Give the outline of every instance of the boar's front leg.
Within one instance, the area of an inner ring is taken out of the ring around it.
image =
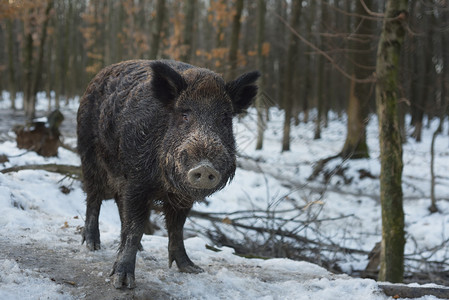
[[[205,271],[194,264],[187,255],[185,249],[183,239],[183,228],[188,214],[191,208],[180,208],[174,207],[170,201],[166,201],[164,205],[164,210],[169,238],[169,243],[168,247],[169,255],[169,267],[173,266],[172,265],[173,261],[175,261],[178,267],[181,272],[192,273],[200,273]]]
[[[135,271],[136,253],[139,248],[145,225],[145,221],[148,217],[149,211],[147,193],[141,192],[136,192],[136,189],[129,188],[127,192],[119,200],[123,216],[122,217],[121,242],[119,250],[111,275],[113,278],[112,282],[115,288],[121,288],[126,287],[131,289],[135,287]]]

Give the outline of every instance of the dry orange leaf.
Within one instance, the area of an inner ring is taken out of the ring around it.
[[[230,218],[226,217],[221,221],[224,223],[229,225],[232,224],[232,220]]]

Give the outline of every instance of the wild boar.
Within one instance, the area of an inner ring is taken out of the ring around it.
[[[83,239],[90,251],[100,249],[100,237],[98,221],[101,203],[106,199],[114,198],[118,207],[121,221],[121,241],[117,257],[112,269],[113,283],[116,288],[135,287],[135,268],[136,254],[153,205],[160,205],[165,216],[168,237],[169,267],[175,261],[181,272],[198,273],[204,271],[190,260],[186,253],[183,240],[183,229],[186,218],[193,204],[221,189],[233,178],[236,167],[236,149],[232,123],[232,117],[242,112],[252,104],[257,92],[256,81],[260,75],[257,71],[246,73],[234,80],[226,83],[221,76],[207,69],[169,60],[150,61],[144,60],[133,60],[112,65],[100,71],[90,83],[80,102],[77,119],[78,150],[81,158],[87,206]]]

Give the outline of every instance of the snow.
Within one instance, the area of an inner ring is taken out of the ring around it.
[[[337,174],[333,174],[326,185],[322,176],[312,181],[307,181],[317,160],[339,153],[343,144],[346,130],[345,120],[331,114],[329,127],[322,130],[321,140],[313,140],[313,122],[293,127],[291,151],[280,154],[283,122],[282,110],[272,109],[263,151],[254,151],[256,136],[255,112],[251,111],[244,119],[234,121],[241,166],[229,186],[193,207],[196,211],[221,213],[231,219],[239,217],[238,211],[253,211],[261,216],[252,226],[279,226],[275,221],[267,221],[265,212],[300,221],[316,218],[323,221],[300,228],[301,235],[312,240],[326,239],[341,246],[369,252],[381,238],[381,220],[379,200],[379,183],[377,179],[360,179],[358,170],[362,169],[377,177],[380,172],[377,133],[377,120],[373,116],[368,124],[367,135],[371,158],[354,161],[333,160],[326,167],[330,170],[341,165],[349,182]],[[0,299],[74,299],[87,298],[97,289],[101,290],[111,286],[108,274],[114,261],[119,240],[120,222],[115,202],[103,201],[100,217],[102,249],[92,253],[80,244],[80,228],[84,225],[85,197],[79,182],[58,174],[42,171],[25,170],[0,175]],[[212,244],[205,233],[212,225],[206,220],[191,218],[186,222],[186,249],[191,259],[206,271],[200,274],[185,274],[168,267],[167,239],[163,230],[152,236],[144,236],[142,243],[145,250],[138,253],[136,271],[137,288],[133,293],[146,293],[145,287],[152,288],[157,298],[209,299],[386,299],[375,280],[352,278],[346,275],[336,275],[312,263],[287,259],[247,259],[236,255],[233,248],[211,245],[222,251],[214,252],[205,247]],[[436,142],[436,190],[439,212],[431,215],[427,209],[430,204],[430,138],[437,124],[431,121],[430,128],[424,128],[422,143],[410,141],[404,145],[404,205],[407,237],[406,256],[437,261],[449,256],[446,247],[437,248],[449,238],[449,178],[445,173],[449,166],[448,138],[440,136]],[[10,139],[0,143],[0,154],[6,154],[9,158],[0,169],[18,165],[56,163],[72,165],[80,165],[79,156],[61,147],[57,158],[44,158],[16,147],[13,134],[8,132]],[[363,270],[368,262],[366,255],[339,256],[339,265],[344,271]],[[231,226],[223,223],[220,227],[242,241],[245,237]],[[70,106],[62,108],[64,115],[76,114],[76,101],[71,101]],[[95,282],[91,284],[75,274],[78,269]],[[40,254],[35,262],[24,259],[31,253]],[[45,110],[46,104],[41,94],[38,109]],[[299,225],[291,222],[281,226],[287,230]],[[75,271],[63,271],[65,261]],[[64,141],[74,144],[75,136],[68,136]],[[69,194],[61,193],[61,185],[70,189]],[[7,109],[7,100],[0,103],[0,109]],[[437,299],[430,295],[419,299]],[[321,254],[324,258],[329,253],[323,250]],[[250,156],[258,161],[244,159]],[[419,268],[419,261],[412,267]]]

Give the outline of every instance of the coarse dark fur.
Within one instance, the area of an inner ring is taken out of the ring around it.
[[[246,109],[254,100],[257,90],[255,83],[260,74],[256,72],[247,73],[226,84],[221,76],[209,70],[174,61],[163,60],[159,61],[133,60],[112,65],[99,72],[89,85],[80,103],[77,120],[78,150],[81,158],[87,202],[85,226],[82,239],[90,250],[100,249],[98,218],[102,200],[114,198],[118,207],[122,224],[120,249],[112,272],[114,286],[118,288],[125,286],[131,288],[135,286],[134,276],[136,255],[152,206],[156,203],[160,203],[165,216],[169,239],[169,266],[174,260],[181,271],[193,273],[203,272],[186,255],[183,240],[183,226],[193,203],[223,188],[234,175],[236,166],[235,155],[235,142],[232,130],[232,117]],[[193,183],[191,171],[199,169],[212,173],[208,176],[216,181],[212,184],[206,183],[206,187]]]

